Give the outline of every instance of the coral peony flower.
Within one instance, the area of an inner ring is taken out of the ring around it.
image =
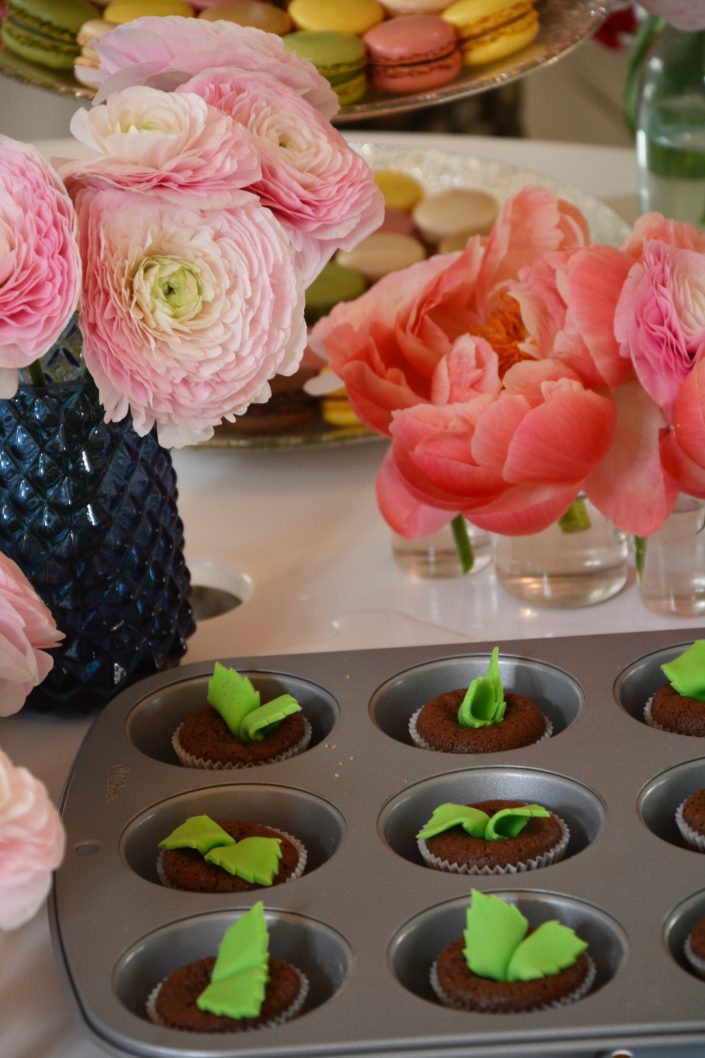
[[[260,166],[255,144],[245,128],[206,103],[199,96],[188,93],[168,93],[138,85],[110,96],[106,104],[76,111],[71,122],[71,131],[78,141],[99,153],[94,159],[62,165],[60,172],[72,194],[79,184],[89,182],[143,192],[158,189],[164,197],[170,192],[181,204],[209,208],[223,208],[238,200],[238,190],[260,178]]]
[[[51,614],[21,570],[9,557],[0,552],[0,715],[6,716],[16,712],[22,707],[29,692],[43,680],[52,668],[53,660],[44,650],[57,646],[64,634],[58,631]]]
[[[108,421],[119,420],[131,411],[136,431],[142,436],[157,422],[160,444],[179,446],[212,436],[213,426],[244,412],[250,403],[264,401],[271,395],[268,380],[278,373],[291,375],[296,369],[306,344],[302,284],[294,267],[287,236],[272,214],[254,196],[242,191],[239,205],[220,211],[186,209],[155,193],[147,197],[122,191],[84,187],[76,197],[82,257],[91,267],[85,268],[81,316],[85,361],[98,387]]]
[[[15,767],[6,754],[0,751],[0,929],[9,930],[16,928],[33,917],[48,894],[51,883],[51,872],[59,866],[63,858],[65,843],[64,830],[57,810],[49,798],[45,787],[25,767]]]
[[[44,354],[63,331],[76,306],[80,287],[80,266],[75,233],[75,216],[71,200],[57,176],[35,148],[0,135],[0,397],[12,397],[17,389],[19,368],[26,367]]]
[[[112,93],[138,83],[171,91],[197,73],[219,67],[231,67],[241,70],[259,71],[268,74],[304,98],[328,119],[340,108],[335,92],[312,64],[286,51],[279,37],[255,28],[204,20],[195,21],[178,17],[154,16],[139,18],[120,26],[101,37],[95,45],[101,63],[94,72],[86,69],[98,91],[96,101],[100,103]]]
[[[337,249],[350,249],[382,223],[384,212],[384,201],[368,166],[321,114],[300,96],[267,74],[221,69],[200,74],[184,84],[177,92],[195,93],[242,125],[252,136],[261,160],[261,175],[249,188],[277,217],[288,232],[306,286],[312,281]]]

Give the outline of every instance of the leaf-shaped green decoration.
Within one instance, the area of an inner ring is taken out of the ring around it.
[[[301,706],[290,694],[284,694],[270,701],[249,713],[242,721],[240,729],[240,737],[246,741],[259,741],[282,721],[285,717],[301,711]]]
[[[513,838],[519,835],[531,818],[548,818],[551,813],[546,809],[536,804],[532,804],[518,807],[501,809],[490,818],[487,824],[484,835],[485,840],[490,841]]]
[[[213,674],[208,683],[207,699],[209,703],[221,716],[233,737],[240,737],[241,723],[247,714],[260,706],[260,695],[248,678],[216,661]]]
[[[480,976],[499,981],[506,980],[506,974],[510,959],[528,931],[528,921],[516,907],[496,897],[472,889],[471,903],[467,911],[464,954],[469,969]]]
[[[660,666],[662,670],[676,691],[681,695],[692,698],[698,701],[705,702],[705,640],[697,640],[684,652],[673,660]]]
[[[258,1017],[264,1000],[268,978],[268,937],[262,901],[258,901],[250,910],[235,922],[222,938],[209,985],[197,998],[196,1003],[199,1009],[218,1015],[233,1018]]]
[[[214,848],[205,855],[205,860],[248,882],[263,885],[270,885],[278,872],[281,855],[281,839],[256,836],[251,836],[227,846]]]
[[[204,856],[212,849],[219,846],[226,846],[234,844],[234,839],[221,827],[207,815],[191,816],[159,843],[159,849],[170,849],[191,848],[196,850]]]
[[[499,650],[496,646],[492,652],[491,658],[485,675],[478,677],[471,682],[458,710],[457,718],[460,726],[464,727],[479,728],[498,723],[503,719],[506,708],[498,661]]]
[[[526,981],[538,979],[558,973],[574,964],[579,955],[587,949],[587,943],[577,936],[572,929],[555,920],[551,920],[543,924],[521,942],[512,956],[507,971],[506,981]]]
[[[445,803],[438,806],[434,811],[430,819],[416,836],[421,839],[430,838],[457,826],[461,826],[468,835],[479,838],[484,837],[485,829],[490,817],[483,811],[467,806],[451,803]]]

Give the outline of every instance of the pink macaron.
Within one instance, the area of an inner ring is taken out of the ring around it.
[[[372,81],[377,90],[396,93],[421,92],[441,86],[452,80],[462,69],[462,59],[454,26],[437,15],[403,15],[382,22],[370,29],[363,38],[368,54]]]

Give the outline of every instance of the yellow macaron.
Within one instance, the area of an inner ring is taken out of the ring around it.
[[[499,60],[526,46],[534,40],[539,30],[539,17],[531,0],[456,0],[440,16],[455,27],[459,40],[465,65],[478,66]]]
[[[423,196],[423,190],[419,183],[410,175],[401,171],[388,169],[374,171],[374,179],[383,196],[387,208],[400,210],[406,213],[411,212]]]
[[[114,25],[124,24],[144,16],[180,16],[189,17],[195,15],[195,9],[183,0],[112,0],[103,10],[103,18]]]
[[[345,0],[292,0],[288,8],[288,13],[298,30],[313,31],[337,31],[361,36],[384,19],[385,12],[378,0]]]

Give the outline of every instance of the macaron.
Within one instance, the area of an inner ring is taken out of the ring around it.
[[[293,0],[289,5],[288,12],[296,27],[301,30],[319,31],[328,30],[350,33],[361,36],[385,18],[384,10],[378,0]]]
[[[440,16],[455,28],[458,35],[465,65],[479,66],[504,58],[526,46],[534,40],[539,30],[539,16],[533,5],[533,0],[456,0]]]
[[[410,212],[422,198],[424,193],[422,187],[411,175],[399,170],[387,169],[380,169],[373,172],[374,179],[384,198],[385,206],[392,209]]]
[[[49,68],[71,70],[80,51],[77,41],[77,35],[80,28],[87,20],[98,18],[100,13],[98,8],[87,0],[7,0],[6,11],[1,27],[2,42],[8,50],[23,58]]]
[[[427,242],[436,243],[450,236],[460,236],[466,239],[473,234],[487,234],[495,220],[499,209],[499,203],[495,196],[481,189],[460,187],[449,189],[428,195],[421,199],[414,209],[412,217],[418,231]]]
[[[214,21],[228,21],[239,25],[257,28],[261,30],[282,36],[290,32],[293,28],[293,23],[286,11],[263,0],[228,0],[228,1],[203,10],[199,14],[199,18]]]
[[[385,210],[384,219],[377,231],[382,232],[390,232],[407,235],[415,235],[416,229],[413,220],[409,213],[388,206]]]
[[[378,90],[393,93],[418,93],[442,86],[452,80],[461,70],[462,62],[454,27],[438,15],[402,15],[375,26],[364,34],[363,39],[368,51],[372,82]]]
[[[305,322],[310,326],[329,313],[338,302],[353,300],[363,294],[367,287],[367,283],[361,272],[344,266],[332,260],[322,270],[305,292]]]
[[[99,58],[94,44],[106,33],[116,27],[103,18],[89,19],[82,25],[77,35],[77,42],[81,50],[74,63],[74,76],[78,82],[94,88],[95,80],[93,76],[86,76],[86,71],[93,71],[99,68]]]
[[[391,272],[405,268],[426,258],[425,248],[419,240],[409,235],[378,231],[371,234],[350,251],[338,251],[336,262],[361,273],[370,282],[375,282]]]
[[[448,0],[381,0],[387,14],[391,16],[397,16],[409,14],[428,14],[439,13],[448,7]]]
[[[182,16],[187,17],[195,15],[195,9],[192,5],[181,0],[111,0],[103,11],[103,16],[106,20],[114,25],[124,24],[144,16]]]
[[[341,106],[349,105],[360,100],[366,92],[367,80],[365,72],[366,54],[365,47],[360,38],[354,34],[335,31],[301,31],[287,34],[283,39],[284,49],[312,63],[321,75],[326,78],[338,97]]]

